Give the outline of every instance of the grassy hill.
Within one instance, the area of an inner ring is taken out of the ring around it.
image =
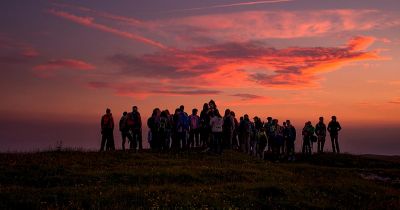
[[[133,153],[120,151],[99,153],[95,152],[64,151],[17,154],[0,154],[0,209],[121,209],[158,207],[209,208],[230,208],[311,209],[317,208],[336,209],[400,209],[400,157],[338,155],[328,154],[314,156],[307,160],[302,160],[292,163],[278,163],[260,160],[235,151],[226,151],[222,156],[210,155],[195,151],[181,154]]]

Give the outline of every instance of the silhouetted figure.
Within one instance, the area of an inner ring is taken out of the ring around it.
[[[179,119],[180,109],[178,108],[176,108],[174,114],[172,118],[173,123],[172,126],[172,137],[171,150],[174,152],[178,152],[180,148],[180,140],[178,131],[178,127]]]
[[[235,127],[233,132],[232,143],[233,145],[231,146],[235,149],[238,149],[240,147],[239,140],[238,132],[239,124],[238,119],[237,121],[236,116],[234,112],[232,111],[231,110],[231,115],[234,121]]]
[[[198,113],[198,110],[193,108],[192,113],[189,117],[189,147],[193,148],[195,147],[199,147],[200,145],[200,118],[197,113]]]
[[[273,126],[275,133],[273,137],[272,151],[274,155],[275,160],[279,160],[281,156],[282,147],[284,143],[284,137],[283,135],[284,129],[279,123],[278,119],[274,119],[273,122]]]
[[[268,145],[268,152],[271,152],[272,150],[273,139],[275,134],[275,131],[273,126],[272,117],[267,117],[267,121],[264,125],[264,126],[267,133],[268,139],[267,147]]]
[[[267,134],[264,127],[261,127],[259,131],[257,133],[257,156],[261,159],[263,160],[264,158],[264,152],[267,145],[268,139]]]
[[[326,126],[324,122],[324,118],[322,117],[320,117],[318,122],[315,127],[315,133],[317,136],[318,153],[323,153],[324,151],[324,146],[326,138]]]
[[[260,136],[261,129],[263,128],[263,124],[260,118],[256,116],[253,118],[254,122],[253,133],[252,137],[250,141],[250,153],[255,156],[257,155],[257,146],[259,146]]]
[[[233,132],[235,128],[235,124],[234,119],[231,115],[231,111],[228,109],[226,109],[225,112],[223,119],[223,147],[226,148],[232,148],[232,144]]]
[[[209,139],[211,130],[210,125],[210,116],[209,112],[210,112],[208,103],[204,103],[203,108],[200,114],[200,139],[201,143],[200,143],[202,147],[206,147],[210,145],[209,143]]]
[[[111,111],[108,107],[106,110],[106,114],[102,116],[101,121],[101,130],[102,138],[100,151],[104,151],[104,147],[107,147],[105,148],[108,152],[108,150],[115,150],[114,138],[113,134],[114,126],[114,122]]]
[[[284,134],[286,138],[286,151],[288,158],[289,161],[294,161],[295,159],[295,146],[296,134],[296,130],[292,124],[291,124],[290,120],[286,120],[286,128],[285,126]]]
[[[253,130],[252,122],[250,120],[248,115],[246,114],[245,114],[242,121],[241,121],[239,126],[240,128],[240,132],[242,136],[242,138],[241,147],[243,152],[250,154],[250,145],[251,137]]]
[[[129,141],[129,144],[133,144],[131,142],[133,141],[132,137],[130,133],[130,129],[127,123],[127,118],[128,120],[127,114],[128,114],[127,112],[123,112],[123,114],[119,122],[119,129],[121,133],[122,141],[122,149],[125,150],[126,137]]]
[[[135,149],[136,151],[137,143],[139,146],[139,150],[141,150],[143,149],[142,142],[142,122],[140,112],[139,114],[137,106],[132,107],[132,112],[128,113],[127,116],[127,123],[130,130],[131,134],[133,140],[130,143],[130,149]]]
[[[160,146],[163,151],[165,151],[169,150],[170,143],[169,138],[169,134],[171,127],[170,120],[168,115],[166,111],[162,111],[160,115],[157,131],[159,139]]]
[[[331,139],[332,145],[332,149],[333,153],[340,153],[339,145],[338,140],[338,132],[342,129],[338,121],[337,120],[336,116],[332,116],[331,119],[333,119],[329,122],[327,130],[329,131]]]
[[[187,137],[189,130],[189,121],[188,114],[184,111],[184,107],[182,104],[179,108],[178,118],[177,127],[177,132],[178,138],[181,143],[182,147],[183,150],[187,150],[189,146]]]
[[[302,131],[303,139],[302,154],[306,156],[307,156],[311,155],[312,149],[311,150],[312,139],[311,139],[314,134],[314,132],[315,130],[310,121],[309,121],[307,122],[306,122],[304,127]]]
[[[219,112],[217,109],[216,110],[215,108],[213,117],[210,120],[210,124],[212,132],[212,136],[213,136],[212,140],[212,144],[211,151],[215,152],[217,154],[222,154],[222,149],[223,151],[222,144],[222,139],[223,125],[224,121]]]
[[[151,135],[150,144],[150,148],[155,151],[158,151],[161,147],[160,139],[158,133],[158,129],[159,125],[160,117],[161,112],[159,108],[155,108],[153,111],[151,116],[147,121],[148,128],[150,129]]]

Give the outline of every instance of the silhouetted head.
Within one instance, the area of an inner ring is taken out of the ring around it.
[[[184,105],[180,105],[179,109],[183,112],[184,110]]]
[[[249,118],[248,114],[245,114],[244,117],[245,120],[249,120]]]
[[[162,111],[160,115],[160,117],[164,117],[167,118],[168,116],[166,112],[167,111]]]
[[[272,117],[267,117],[267,121],[270,122],[272,121]]]
[[[203,110],[207,111],[209,108],[209,107],[208,103],[204,103],[203,106]]]
[[[176,109],[175,110],[175,114],[179,114],[181,110],[178,108]]]
[[[137,112],[138,109],[137,106],[133,106],[132,108],[132,112]]]
[[[167,109],[165,110],[164,110],[168,117],[170,114],[170,113],[168,109]]]
[[[286,120],[286,122],[287,126],[291,125],[291,124],[290,120]]]
[[[231,112],[230,109],[226,109],[225,112],[224,116],[229,116]]]
[[[153,111],[152,116],[159,116],[161,112],[159,108],[155,108]]]
[[[209,108],[212,109],[216,109],[217,108],[216,104],[214,100],[210,100],[209,104]]]
[[[195,107],[192,111],[192,114],[195,115],[199,112],[198,111]]]
[[[126,110],[124,113],[123,111],[123,116],[126,116],[127,114]]]
[[[331,117],[332,121],[336,121],[337,117],[336,119],[336,116],[333,116]]]
[[[108,114],[112,113],[111,112],[111,111],[108,107],[106,110],[107,115]]]
[[[275,125],[278,124],[278,119],[273,119],[273,122]]]
[[[307,121],[306,124],[307,125],[311,125],[312,124],[311,121]]]
[[[319,117],[319,122],[323,122],[324,120],[324,118],[323,117]]]
[[[243,115],[241,118],[240,116],[240,121],[243,121],[244,119]]]
[[[253,117],[253,119],[255,122],[259,120],[258,116],[254,116],[256,117]]]
[[[230,114],[230,115],[234,117],[235,117],[235,114],[232,110]]]

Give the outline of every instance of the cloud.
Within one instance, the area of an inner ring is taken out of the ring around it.
[[[280,49],[266,46],[260,42],[234,42],[194,48],[190,50],[186,50],[164,51],[139,56],[123,54],[117,54],[109,58],[109,61],[118,67],[120,76],[138,77],[145,79],[151,74],[153,78],[164,79],[170,83],[189,84],[195,84],[201,87],[213,87],[217,88],[232,87],[253,87],[255,83],[264,87],[273,88],[294,89],[314,87],[318,86],[321,73],[333,71],[346,64],[358,61],[381,59],[376,51],[355,51],[365,49],[360,46],[374,39],[368,37],[357,37],[357,43],[363,43],[355,46],[354,41],[343,47],[292,47]]]
[[[94,22],[94,18],[92,17],[82,17],[78,16],[62,11],[57,11],[53,9],[49,10],[48,9],[48,13],[61,18],[77,23],[81,25],[89,27],[94,28],[101,31],[111,33],[121,37],[136,41],[152,46],[162,49],[166,49],[168,48],[164,45],[158,42],[136,34],[116,29],[112,27]]]
[[[185,9],[180,9],[168,11],[168,12],[172,12],[189,11],[203,10],[207,9],[222,8],[234,7],[245,6],[261,4],[270,4],[275,3],[290,2],[294,0],[268,0],[266,1],[252,1],[244,2],[229,4],[223,4],[210,6],[202,7],[189,8]]]
[[[355,37],[350,40],[347,45],[350,50],[355,51],[359,51],[364,50],[372,44],[373,44],[376,39],[373,37],[361,36],[357,36],[359,37]]]
[[[151,95],[167,95],[171,96],[192,95],[217,95],[222,93],[222,91],[199,88],[194,86],[176,85],[167,84],[162,81],[156,82],[151,82],[136,80],[129,82],[119,82],[111,83],[99,81],[93,81],[88,83],[88,87],[96,89],[110,89],[114,91],[116,95],[123,96],[127,96],[135,98],[145,98]]]
[[[33,69],[36,75],[40,77],[48,77],[54,75],[54,71],[62,69],[76,70],[80,70],[85,71],[94,70],[96,67],[91,64],[85,62],[80,60],[72,59],[58,59],[56,60],[52,60],[48,61],[45,63],[34,66]]]
[[[393,98],[393,99],[389,101],[389,103],[394,104],[400,104],[400,97],[396,97],[398,98]]]
[[[40,55],[39,53],[32,45],[20,40],[15,39],[5,34],[0,34],[0,63],[7,64],[15,64],[26,63],[39,56]]]
[[[234,94],[230,96],[242,98],[243,100],[250,99],[255,99],[262,98],[262,96],[251,94],[241,93],[237,93],[239,94]]]

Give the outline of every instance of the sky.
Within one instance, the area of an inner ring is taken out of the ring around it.
[[[3,74],[0,78],[0,111],[3,120],[0,124],[0,151],[26,151],[51,147],[59,140],[68,147],[97,148],[100,143],[99,121],[106,108],[110,107],[117,122],[123,111],[129,111],[133,105],[137,105],[145,121],[155,107],[172,110],[183,103],[189,113],[192,108],[201,108],[203,104],[213,98],[221,110],[231,108],[239,116],[246,113],[264,119],[269,116],[282,120],[291,119],[299,131],[308,119],[315,124],[321,115],[328,119],[335,114],[344,128],[342,138],[344,151],[354,153],[399,154],[400,112],[400,2],[396,0],[331,1],[311,0],[204,0],[200,1],[184,0],[120,0],[116,1],[96,0],[39,0],[35,1],[3,0],[0,4],[0,69]],[[118,143],[120,136],[116,131],[115,135]]]

